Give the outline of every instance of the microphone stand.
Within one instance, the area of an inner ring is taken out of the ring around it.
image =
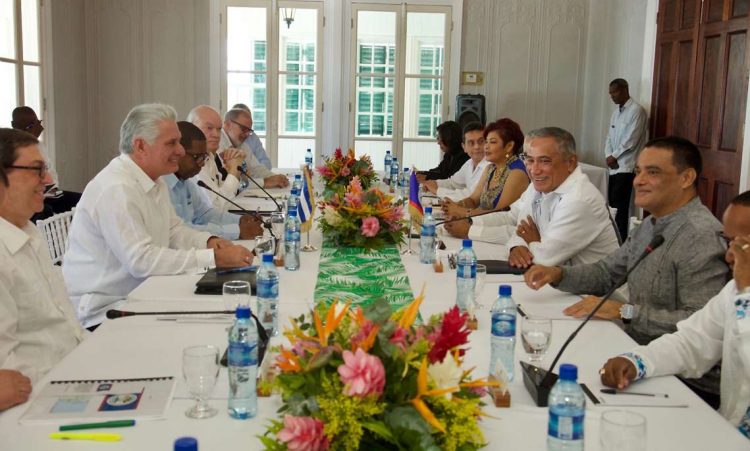
[[[283,209],[273,196],[262,186],[256,181],[252,178],[250,176],[240,165],[237,168],[239,172],[243,175],[252,183],[262,191],[269,199],[273,201],[277,208],[277,211],[281,212]]]
[[[555,366],[570,343],[577,335],[580,330],[593,318],[596,313],[604,304],[616,289],[626,282],[629,275],[641,262],[647,256],[651,253],[663,243],[664,239],[662,235],[656,235],[643,252],[635,262],[627,271],[607,292],[600,301],[584,320],[567,339],[554,359],[548,371],[541,368],[522,361],[520,362],[522,369],[524,384],[532,398],[538,407],[547,407],[549,394],[558,377],[553,371]]]

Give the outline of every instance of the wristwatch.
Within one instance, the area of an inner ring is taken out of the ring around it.
[[[623,304],[620,308],[620,318],[624,324],[629,324],[632,320],[634,315],[635,309],[633,305],[628,303],[629,304]]]

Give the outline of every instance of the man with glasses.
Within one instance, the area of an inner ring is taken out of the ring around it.
[[[246,141],[250,135],[254,135],[252,128],[252,119],[250,115],[246,110],[240,109],[230,109],[225,115],[221,136],[220,149],[219,153],[223,155],[224,153],[233,149],[238,149],[244,154],[248,169],[247,171],[254,180],[265,188],[283,188],[289,185],[287,177],[282,174],[275,174],[258,162],[253,153],[248,146]]]
[[[248,249],[208,233],[191,229],[177,216],[170,200],[168,189],[161,177],[175,172],[185,151],[181,145],[175,110],[171,106],[160,104],[137,105],[129,112],[120,129],[120,155],[112,160],[86,187],[72,222],[69,237],[69,247],[64,257],[63,271],[71,300],[84,327],[95,327],[103,321],[107,310],[117,307],[128,294],[148,277],[200,272],[213,267],[241,267],[251,264],[253,256]]]
[[[51,170],[51,183],[45,187],[45,207],[43,211],[35,214],[32,218],[32,222],[46,218],[58,213],[62,213],[70,210],[80,201],[81,193],[61,190],[58,186],[58,177],[54,170]],[[38,139],[44,130],[41,120],[39,120],[34,110],[27,106],[22,106],[14,109],[12,113],[12,127],[29,133]]]
[[[201,130],[206,138],[207,149],[211,156],[207,159],[197,178],[214,190],[226,197],[232,199],[237,195],[240,187],[241,174],[239,168],[245,158],[244,152],[238,149],[228,149],[220,155],[219,151],[222,138],[222,125],[221,118],[218,112],[208,105],[201,105],[192,109],[187,116],[187,121],[191,122]],[[228,210],[231,204],[221,197],[209,191],[208,196],[215,208],[222,211]]]
[[[63,280],[52,264],[46,242],[29,218],[43,208],[45,186],[50,183],[51,177],[36,138],[28,133],[3,127],[0,131],[0,368],[18,371],[36,382],[83,340],[84,333],[77,320],[68,298]],[[17,374],[14,378],[20,383],[23,377]]]
[[[185,150],[185,155],[179,159],[177,172],[162,177],[170,190],[170,198],[178,216],[182,218],[185,223],[195,230],[206,231],[230,240],[250,240],[263,233],[261,221],[257,216],[249,215],[240,216],[214,208],[207,196],[205,191],[198,187],[192,178],[198,174],[210,155],[206,148],[206,138],[199,128],[187,121],[181,121],[177,123],[181,135],[180,143]]]
[[[560,128],[550,127],[534,130],[526,135],[523,156],[531,183],[519,199],[510,206],[510,210],[446,224],[446,229],[454,236],[471,238],[475,240],[503,243],[509,250],[509,264],[523,269],[533,264],[592,263],[614,252],[618,246],[617,236],[604,198],[578,166],[575,141],[570,133]]]
[[[257,134],[254,131],[248,135],[243,144],[247,146],[258,161],[258,162],[269,170],[272,170],[272,163],[263,146],[263,144]],[[233,105],[232,109],[240,109],[245,111],[250,115],[251,125],[253,120],[251,111],[247,105],[240,103]],[[251,163],[246,160],[248,165]]]
[[[484,140],[483,132],[484,128],[480,122],[471,122],[464,127],[462,147],[470,159],[465,162],[459,171],[447,179],[429,180],[423,179],[422,185],[430,192],[442,198],[447,197],[453,200],[458,201],[470,196],[481,179],[484,169],[488,163],[485,159]]]
[[[624,330],[638,343],[644,345],[656,338],[675,331],[676,324],[704,306],[708,299],[717,294],[727,281],[728,268],[723,258],[727,246],[721,237],[722,225],[701,202],[697,192],[697,185],[702,167],[701,153],[689,140],[677,137],[666,137],[649,141],[637,157],[634,183],[635,205],[651,213],[620,248],[598,262],[568,266],[532,266],[525,274],[526,283],[534,290],[551,283],[558,289],[578,294],[593,294],[564,310],[568,316],[583,317],[589,314],[615,281],[619,280],[636,261],[656,235],[661,235],[665,242],[629,274],[627,280],[629,299],[627,304],[614,300],[607,300],[596,316],[603,319],[622,319],[629,322]],[[699,380],[687,380],[688,385],[711,405],[718,405],[719,382],[717,372],[711,372]]]

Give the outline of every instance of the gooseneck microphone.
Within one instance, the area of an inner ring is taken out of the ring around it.
[[[278,239],[274,234],[270,222],[263,221],[262,217],[256,212],[249,211],[222,194],[216,190],[213,189],[201,180],[197,180],[197,185],[202,188],[208,190],[217,195],[223,199],[227,201],[236,207],[241,211],[247,214],[258,217],[263,225],[263,227],[267,229],[276,242]]]
[[[486,215],[494,213],[509,211],[509,206],[504,209],[498,210],[493,210],[476,214],[463,216],[450,219],[442,221],[436,223],[435,226],[439,226],[448,223],[450,223],[467,219]]]
[[[244,170],[243,170],[242,166],[238,166],[237,168],[239,172],[243,175],[252,183],[260,189],[269,199],[273,201],[277,208],[277,211],[281,212],[283,209],[273,196],[262,186],[256,181]]]
[[[124,311],[115,309],[111,309],[106,312],[106,317],[109,319],[115,319],[125,317],[145,315],[197,315],[220,314],[235,314],[234,310],[204,311],[164,311],[142,312]]]
[[[646,247],[642,253],[632,266],[627,271],[608,291],[585,319],[568,338],[563,345],[550,366],[549,372],[541,368],[522,361],[521,364],[523,374],[524,384],[530,394],[538,407],[547,407],[549,394],[558,377],[553,371],[556,365],[569,344],[602,306],[617,288],[627,281],[629,274],[640,264],[642,260],[656,249],[663,244],[664,240],[663,235],[656,235]]]

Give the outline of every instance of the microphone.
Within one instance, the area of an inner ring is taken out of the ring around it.
[[[435,225],[436,227],[447,223],[450,223],[467,219],[477,217],[494,213],[509,211],[509,207],[499,210],[493,210],[485,212],[455,218],[438,222]]]
[[[549,392],[559,377],[552,372],[567,347],[580,331],[602,306],[617,288],[627,281],[628,275],[640,264],[642,260],[656,249],[663,244],[664,240],[663,235],[656,235],[646,247],[643,252],[635,262],[628,270],[608,291],[596,306],[576,329],[567,339],[551,364],[548,371],[536,366],[521,361],[524,383],[525,386],[538,407],[547,407],[548,403]]]
[[[273,196],[256,181],[252,178],[250,176],[245,170],[243,170],[242,166],[238,166],[237,168],[239,172],[243,175],[252,183],[260,189],[269,199],[273,201],[277,208],[277,211],[281,212],[283,209]]]
[[[111,309],[106,312],[106,317],[109,319],[115,319],[125,317],[145,315],[190,315],[223,314],[234,314],[235,310],[207,311],[166,311],[144,312],[140,312],[126,311],[114,309]]]

